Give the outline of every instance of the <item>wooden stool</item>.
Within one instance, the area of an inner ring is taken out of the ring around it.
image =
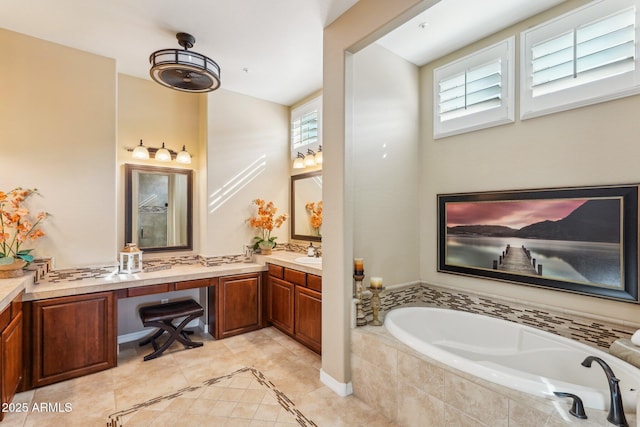
[[[142,340],[138,345],[142,346],[152,342],[154,352],[143,357],[145,361],[159,357],[176,339],[180,342],[187,348],[199,347],[204,344],[201,342],[194,342],[186,335],[191,332],[182,330],[190,321],[203,315],[204,311],[203,307],[191,298],[187,300],[179,301],[142,307],[139,310],[140,317],[144,326],[152,326],[160,328],[149,337]],[[158,346],[157,339],[166,332],[170,335],[162,346]],[[173,321],[174,319],[185,317],[178,326],[174,326]]]

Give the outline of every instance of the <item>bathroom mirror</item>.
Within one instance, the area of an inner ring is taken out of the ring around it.
[[[291,235],[293,239],[312,241],[321,241],[321,226],[315,227],[313,226],[321,224],[322,213],[318,214],[318,203],[322,204],[322,170],[291,176]]]
[[[146,252],[154,252],[184,250],[192,250],[192,170],[125,164],[125,243],[133,242],[137,244],[139,248]]]

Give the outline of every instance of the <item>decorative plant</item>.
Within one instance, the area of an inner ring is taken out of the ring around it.
[[[323,203],[324,202],[320,201],[316,203],[314,202],[310,202],[305,205],[306,209],[310,214],[310,222],[312,227],[316,231],[319,236],[320,234],[320,228],[322,224],[322,217]]]
[[[29,218],[29,210],[22,206],[30,197],[38,193],[37,189],[23,189],[19,187],[7,193],[0,191],[0,265],[11,264],[16,258],[24,260],[28,264],[32,262],[34,258],[30,253],[33,249],[21,249],[21,246],[28,240],[34,241],[46,234],[37,226],[49,215],[45,212],[41,212],[37,214],[35,222]]]
[[[271,237],[271,231],[275,228],[279,228],[287,219],[287,213],[276,217],[277,209],[273,202],[260,199],[255,199],[252,203],[256,205],[258,209],[257,216],[253,217],[248,220],[251,227],[256,228],[260,230],[260,235],[254,237],[253,242],[253,248],[256,249],[261,246],[273,248],[276,244],[276,236]]]

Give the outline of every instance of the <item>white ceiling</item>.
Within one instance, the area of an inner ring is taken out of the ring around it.
[[[209,56],[222,67],[222,88],[289,106],[322,87],[322,29],[354,4],[357,0],[194,0],[187,1],[163,0],[0,0],[0,27],[115,59],[118,72],[142,78],[149,78],[149,55],[157,49],[180,48],[175,37],[176,32],[188,32],[196,38],[193,51]],[[563,0],[444,0],[380,41],[384,46],[418,65],[422,65],[427,62],[558,3]],[[423,22],[429,23],[424,30],[417,25]],[[454,15],[456,24],[452,25]]]

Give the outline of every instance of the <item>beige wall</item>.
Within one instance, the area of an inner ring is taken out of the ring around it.
[[[43,227],[47,235],[33,244],[35,256],[55,256],[56,268],[110,263],[116,261],[116,190],[114,185],[116,172],[116,104],[114,94],[116,90],[116,69],[114,60],[94,55],[5,30],[0,29],[0,55],[3,59],[0,69],[0,145],[1,151],[0,190],[6,191],[18,186],[39,189],[43,197],[35,200],[34,211],[45,210],[52,214]]]
[[[421,117],[424,154],[421,160],[421,278],[430,283],[451,285],[467,290],[511,297],[524,301],[546,304],[562,309],[573,310],[636,322],[640,315],[640,306],[567,293],[498,282],[437,273],[437,223],[436,194],[441,193],[612,184],[640,183],[640,170],[637,166],[640,150],[637,140],[640,133],[638,114],[640,107],[640,95],[522,121],[517,118],[515,123],[437,140],[432,138],[432,76],[434,68],[522,31],[585,2],[581,1],[570,1],[560,7],[528,20],[439,60],[422,68]],[[516,118],[520,114],[516,106]]]
[[[353,125],[351,146],[353,170],[354,255],[364,258],[366,275],[365,286],[372,276],[382,276],[385,284],[395,284],[415,281],[419,276],[419,203],[418,172],[419,156],[419,68],[375,43],[353,55],[353,106],[352,111]]]
[[[118,106],[117,177],[118,248],[124,247],[124,163],[137,164],[194,170],[194,195],[198,194],[201,186],[205,184],[204,178],[206,174],[199,165],[206,152],[206,148],[200,142],[200,118],[201,100],[206,99],[206,95],[192,94],[166,88],[152,81],[125,75],[118,73],[118,85],[117,98]],[[168,163],[152,160],[134,160],[127,148],[132,148],[139,144],[141,138],[145,146],[158,148],[165,142],[166,147],[178,152],[185,146],[187,150],[192,156],[192,164],[188,165],[181,164],[174,161]],[[194,253],[198,253],[200,240],[197,232],[199,221],[199,198],[194,196]]]
[[[352,94],[353,87],[349,86],[352,64],[348,50],[357,51],[357,46],[364,47],[385,29],[415,13],[417,8],[425,8],[436,1],[399,0],[391,2],[383,0],[361,0],[325,29],[323,40],[323,147],[324,154],[323,175],[323,207],[324,211],[323,230],[323,331],[332,331],[323,334],[322,341],[323,352],[321,379],[339,393],[348,393],[350,379],[349,356],[349,317],[351,308],[353,252],[353,193],[351,168],[350,115],[346,117],[346,110],[351,111],[353,98],[344,94]]]
[[[212,256],[242,253],[242,244],[249,244],[257,233],[247,225],[246,220],[257,213],[251,201],[258,198],[274,201],[279,213],[289,213],[289,109],[282,105],[223,90],[219,90],[208,94],[208,129],[207,178],[206,195],[201,201],[206,219],[206,230],[202,230],[201,255]],[[278,236],[278,242],[287,243],[289,235],[289,221],[281,227],[273,231],[271,236]]]

